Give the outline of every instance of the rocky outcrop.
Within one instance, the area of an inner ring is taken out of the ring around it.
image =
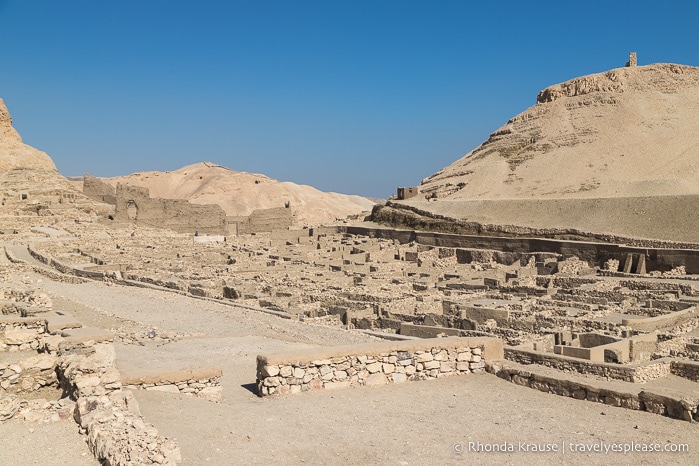
[[[20,168],[51,170],[56,170],[55,165],[49,156],[45,153],[23,143],[19,134],[12,125],[12,118],[3,100],[0,98],[0,172]]]

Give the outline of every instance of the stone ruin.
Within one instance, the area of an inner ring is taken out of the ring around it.
[[[161,230],[143,231],[135,239],[96,238],[78,247],[71,241],[52,241],[33,245],[29,252],[44,263],[55,264],[66,273],[119,283],[158,287],[301,321],[359,330],[391,340],[405,340],[370,349],[347,348],[326,356],[315,350],[286,359],[285,355],[267,355],[258,360],[257,381],[260,395],[283,394],[323,388],[350,387],[442,377],[460,373],[458,356],[467,346],[445,347],[451,339],[481,338],[505,344],[502,354],[462,361],[485,364],[477,367],[516,383],[567,396],[651,411],[689,420],[696,419],[698,401],[662,388],[670,375],[699,382],[699,355],[693,348],[699,340],[699,321],[696,304],[699,299],[699,281],[686,271],[696,271],[696,250],[645,249],[631,253],[608,245],[559,241],[545,244],[567,251],[575,249],[587,261],[568,253],[527,251],[544,243],[518,239],[519,251],[498,239],[358,227],[329,227],[227,237],[224,241],[192,242],[191,235],[162,235]],[[606,379],[631,384],[624,395],[612,390]],[[440,364],[418,365],[424,351],[433,355]],[[469,347],[471,356],[494,343]],[[651,390],[641,385],[651,380],[661,388]],[[424,349],[413,346],[419,341],[429,342]],[[178,390],[177,383],[162,390]],[[673,258],[674,268],[663,257]]]
[[[194,204],[182,199],[151,198],[147,188],[118,184],[116,188],[101,179],[85,174],[83,178],[83,193],[90,198],[114,206],[115,210],[113,218],[116,222],[163,228],[182,233],[198,233],[212,235],[232,235],[256,233],[291,228],[296,222],[297,214],[288,201],[283,207],[255,210],[248,216],[229,216],[217,204]]]

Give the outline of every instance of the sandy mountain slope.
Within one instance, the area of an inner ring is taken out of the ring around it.
[[[478,147],[457,161],[422,181],[419,197],[392,203],[394,207],[408,206],[428,214],[484,224],[521,226],[538,229],[575,229],[583,232],[699,243],[699,215],[695,207],[699,202],[699,68],[673,64],[656,64],[646,66],[621,68],[578,78],[546,88],[538,94],[536,104],[510,120]],[[437,200],[426,201],[427,196]]]
[[[47,154],[23,143],[20,136],[12,125],[12,119],[4,101],[0,98],[0,171],[5,171],[18,168],[50,170],[56,170],[55,164]]]
[[[278,181],[263,175],[236,171],[208,162],[203,162],[183,167],[173,172],[143,172],[121,177],[107,178],[103,180],[115,186],[118,183],[146,187],[150,190],[151,197],[186,199],[195,204],[219,204],[230,216],[247,216],[257,209],[264,209],[284,206],[287,201],[297,213],[298,226],[322,224],[370,210],[375,202],[360,196],[322,192],[310,186]]]
[[[545,89],[538,94],[536,104],[512,119],[490,136],[488,140],[459,160],[423,181],[421,191],[455,199],[558,198],[594,198],[699,194],[699,68],[672,64],[657,64],[647,66],[622,68],[578,78]]]

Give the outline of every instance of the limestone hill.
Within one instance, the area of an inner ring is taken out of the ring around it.
[[[248,216],[255,210],[283,207],[288,203],[296,212],[297,226],[322,224],[370,210],[375,202],[360,196],[323,192],[310,186],[278,181],[263,175],[235,171],[222,166],[207,162],[202,162],[169,172],[143,172],[121,177],[105,178],[104,181],[114,186],[118,183],[149,188],[150,196],[168,199],[185,199],[194,204],[219,204],[228,216]]]
[[[578,78],[546,88],[538,94],[536,104],[513,118],[491,135],[489,139],[457,161],[422,181],[418,197],[394,205],[410,206],[427,214],[487,224],[512,225],[541,229],[547,228],[574,229],[584,232],[691,242],[699,242],[697,209],[686,208],[696,204],[699,192],[699,68],[673,64],[656,64],[647,66],[622,68]]]

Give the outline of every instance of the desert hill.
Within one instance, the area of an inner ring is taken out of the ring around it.
[[[429,214],[483,223],[544,228],[576,229],[586,232],[615,234],[623,236],[697,242],[695,206],[699,187],[699,68],[673,64],[656,64],[646,66],[621,68],[578,78],[546,88],[538,94],[536,104],[510,120],[479,146],[457,161],[422,181],[419,196],[401,203]]]
[[[375,202],[360,196],[323,192],[310,186],[278,181],[263,175],[236,171],[206,161],[187,166],[171,172],[150,172],[136,173],[126,176],[102,179],[113,186],[119,183],[149,188],[151,197],[171,199],[185,199],[195,204],[219,204],[229,216],[248,216],[255,210],[282,207],[288,202],[296,212],[297,226],[322,224],[370,210]]]

